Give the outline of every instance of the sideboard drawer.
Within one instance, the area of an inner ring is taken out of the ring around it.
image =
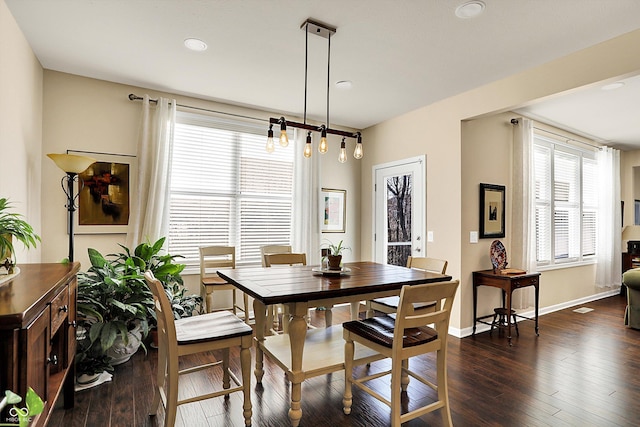
[[[525,277],[521,278],[513,279],[513,288],[516,289],[518,288],[532,286],[538,284],[538,280],[539,280],[538,276],[533,276],[535,277]]]
[[[68,286],[65,286],[54,298],[51,303],[51,335],[54,335],[65,320],[67,318],[69,309],[69,295]]]

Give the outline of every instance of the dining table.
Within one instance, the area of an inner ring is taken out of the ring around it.
[[[297,427],[301,419],[302,382],[306,379],[344,369],[344,345],[342,325],[335,325],[325,328],[309,329],[305,318],[310,307],[327,306],[350,303],[351,319],[357,319],[361,300],[398,295],[404,285],[412,285],[451,280],[451,276],[393,265],[364,261],[344,263],[340,270],[327,270],[317,266],[301,266],[247,267],[235,269],[221,269],[216,272],[224,279],[252,297],[254,301],[256,360],[254,373],[258,383],[262,383],[264,354],[284,371],[291,384],[291,401],[289,415],[291,426]],[[275,304],[288,305],[290,318],[288,334],[267,335],[266,321],[267,307]],[[377,353],[363,346],[356,346],[356,364],[364,364],[381,358]]]

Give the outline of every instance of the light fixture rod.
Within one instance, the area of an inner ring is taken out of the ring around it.
[[[326,126],[328,129],[330,125],[329,120],[329,112],[330,102],[329,98],[330,88],[330,61],[331,39],[331,32],[328,37],[328,41],[327,62],[327,78],[326,109],[327,110],[326,117]]]
[[[300,123],[287,120],[286,122],[288,127],[299,128],[315,132],[319,131],[320,127],[316,125],[312,125],[304,123]],[[326,131],[329,135],[330,134],[338,135],[346,137],[357,138],[357,133],[327,128]],[[276,124],[280,123],[281,118],[270,118],[269,121],[270,124]]]
[[[329,38],[336,33],[337,29],[335,27],[309,18],[303,22],[300,27],[301,29],[306,27],[305,31],[310,31],[314,34],[320,36],[324,38]]]
[[[308,24],[305,27],[305,68],[304,66],[305,71],[305,75],[304,96],[304,110],[303,121],[306,125],[307,105],[307,98],[308,76]]]

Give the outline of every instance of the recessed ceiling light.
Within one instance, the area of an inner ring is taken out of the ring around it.
[[[623,82],[615,82],[602,86],[601,89],[604,90],[612,90],[620,88],[624,86],[626,84]]]
[[[348,80],[343,80],[341,81],[337,81],[335,84],[336,88],[344,90],[347,90],[352,88],[352,82]]]
[[[455,11],[455,14],[458,18],[465,19],[476,17],[482,13],[486,5],[481,1],[473,0],[475,1],[469,1],[457,7]]]
[[[184,40],[184,45],[189,49],[195,51],[205,51],[207,48],[207,44],[203,41],[199,39],[195,38],[188,38]]]

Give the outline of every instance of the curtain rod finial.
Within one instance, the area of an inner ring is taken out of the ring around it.
[[[514,118],[513,117],[510,121],[511,124],[514,125],[518,125],[519,123],[518,119]]]

